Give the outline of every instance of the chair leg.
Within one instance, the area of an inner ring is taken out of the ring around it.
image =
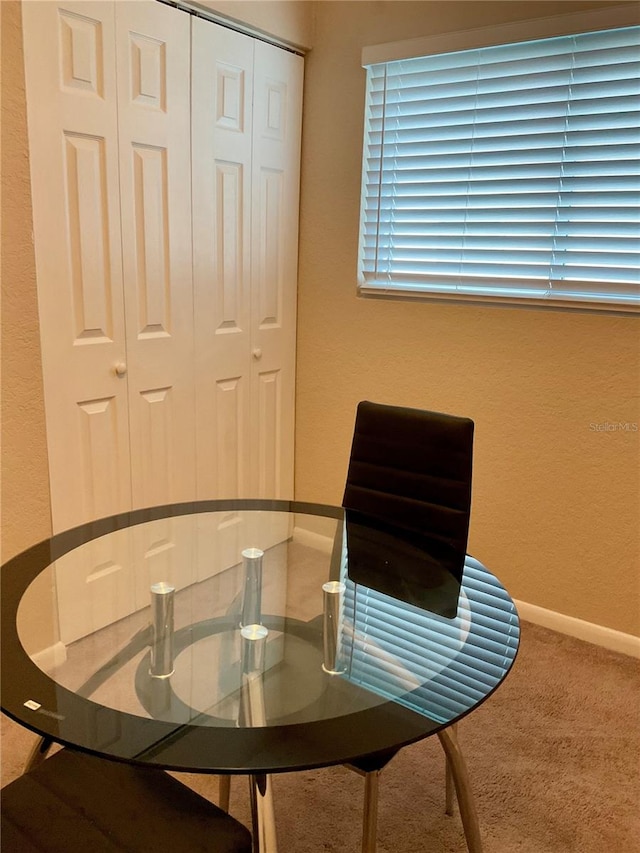
[[[377,825],[379,782],[381,772],[397,753],[397,749],[366,758],[346,766],[365,778],[365,790],[363,816],[362,853],[375,853],[377,844]]]
[[[445,814],[449,816],[453,816],[454,806],[454,785],[452,772],[448,758],[446,758],[445,765]]]
[[[380,770],[376,770],[364,773],[365,781],[365,792],[363,818],[363,826],[362,853],[375,853],[377,844],[377,825],[378,803]]]
[[[45,737],[38,737],[31,749],[25,763],[23,773],[26,773],[38,766],[46,757],[53,744],[53,740]]]
[[[219,779],[219,805],[222,810],[228,813],[230,805],[230,799],[231,777],[229,774],[225,774],[218,777]]]
[[[451,767],[448,759],[445,753],[445,815],[452,816],[454,812],[454,801],[455,791]],[[452,724],[449,728],[449,730],[456,738],[457,734],[456,724]]]
[[[456,733],[453,726],[438,732],[438,737],[447,757],[447,765],[453,778],[467,845],[469,853],[482,853],[482,845],[476,808],[466,765],[457,740]]]

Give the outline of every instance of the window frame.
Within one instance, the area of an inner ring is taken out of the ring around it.
[[[362,53],[362,64],[365,68],[370,65],[424,56],[535,40],[640,25],[640,7],[635,4],[625,4],[586,12],[561,15],[516,22],[494,27],[484,27],[465,31],[364,47]],[[640,311],[640,297],[637,304],[629,303],[602,302],[595,300],[564,299],[560,297],[530,297],[520,294],[491,294],[473,294],[434,290],[399,284],[387,285],[366,281],[363,270],[364,248],[364,222],[367,210],[365,196],[367,141],[367,125],[364,129],[358,253],[358,296],[369,298],[437,302],[455,304],[482,304],[508,307],[595,312],[626,316],[637,316]]]

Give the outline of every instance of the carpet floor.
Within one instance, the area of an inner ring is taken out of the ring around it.
[[[459,738],[466,757],[477,802],[485,853],[622,853],[640,851],[640,662],[524,622],[520,652],[513,670],[499,690],[459,726]],[[383,772],[380,789],[378,853],[463,853],[466,849],[459,815],[444,815],[444,757],[435,737],[403,749]],[[359,853],[364,780],[343,766],[301,773],[277,775],[273,781],[280,853]],[[2,715],[1,746],[2,786],[18,776],[34,736]],[[231,813],[250,826],[247,783],[241,778],[232,781]],[[217,799],[217,778],[175,774],[205,796]]]

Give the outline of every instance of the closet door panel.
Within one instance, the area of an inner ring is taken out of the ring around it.
[[[116,32],[123,264],[128,363],[132,482],[132,500],[135,507],[189,500],[195,495],[195,414],[191,245],[190,158],[190,31],[188,15],[154,2],[120,2],[116,5]]]
[[[195,17],[192,21],[192,83],[193,195],[195,330],[197,361],[198,459],[198,495],[203,498],[249,497],[250,292],[251,241],[250,236],[253,39]]]
[[[155,2],[116,2],[120,175],[125,308],[129,372],[129,413],[131,442],[132,498],[133,508],[192,500],[195,495],[195,398],[193,328],[193,287],[191,263],[190,128],[190,17],[174,9]],[[192,557],[194,545],[189,525],[174,519],[165,519],[132,531],[131,545],[136,581],[136,607],[148,606],[151,584],[162,581],[179,589],[192,583],[196,575]]]
[[[289,498],[293,496],[294,408],[295,398],[295,355],[299,179],[303,66],[302,58],[262,42],[255,43],[252,210],[252,310],[251,329],[252,347],[261,355],[254,363],[252,382],[252,492],[258,497]]]
[[[251,367],[250,343],[251,189],[251,156],[253,60],[253,39],[195,17],[192,21],[192,119],[194,274],[198,457],[197,490],[200,499],[250,497],[249,470]],[[240,562],[245,533],[241,514],[233,511],[199,519],[199,577],[207,578],[213,564],[230,566]]]
[[[116,74],[114,51],[114,5],[109,2],[23,3],[23,25],[34,230],[52,504],[53,530],[57,532],[98,517],[130,509],[130,466],[127,411],[127,381],[114,369],[126,359],[121,260],[117,133]]]
[[[49,463],[53,533],[59,532],[97,518],[129,510],[131,503],[127,379],[115,370],[126,359],[120,235],[114,5],[108,2],[29,2],[22,5],[34,235]],[[57,572],[55,594],[66,633],[60,640],[67,644],[133,612],[135,593],[128,539],[120,538],[106,549],[100,539],[65,557],[63,570]]]

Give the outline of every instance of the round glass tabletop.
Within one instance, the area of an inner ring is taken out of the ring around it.
[[[123,760],[199,772],[263,773],[324,766],[395,750],[455,722],[486,699],[506,676],[517,654],[519,632],[516,608],[499,581],[479,562],[467,556],[461,582],[426,583],[418,597],[392,595],[364,584],[361,565],[356,583],[349,575],[348,530],[340,508],[281,501],[208,501],[141,510],[88,524],[33,547],[2,568],[2,710],[20,723],[55,741]]]

